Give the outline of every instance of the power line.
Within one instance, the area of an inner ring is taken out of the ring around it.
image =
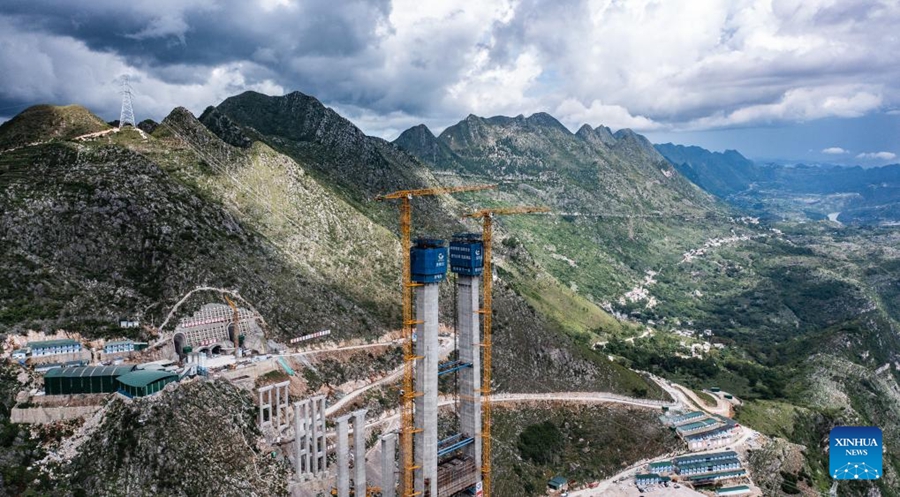
[[[217,171],[231,180],[238,187],[253,198],[270,213],[281,218],[297,229],[297,235],[301,237],[303,241],[309,244],[314,244],[314,242],[308,238],[301,236],[305,228],[293,219],[283,213],[272,208],[271,204],[251,188],[246,185],[229,173],[227,169],[218,159],[207,154],[194,144],[183,134],[185,130],[180,130],[168,123],[164,122],[159,125],[165,126],[173,132],[177,137]],[[286,251],[293,257],[295,257],[290,251]]]

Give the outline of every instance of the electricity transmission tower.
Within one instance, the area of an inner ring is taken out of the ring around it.
[[[123,77],[121,91],[123,96],[119,123],[119,127],[120,131],[125,125],[130,125],[135,128],[135,121],[132,104],[132,90],[127,75]]]

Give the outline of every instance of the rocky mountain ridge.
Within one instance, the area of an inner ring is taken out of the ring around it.
[[[655,397],[660,392],[623,365],[687,379],[695,386],[723,385],[746,399],[776,399],[801,403],[804,384],[819,373],[807,359],[820,352],[854,364],[854,374],[832,386],[850,400],[847,416],[880,422],[889,440],[900,440],[900,424],[889,408],[859,408],[868,372],[897,359],[894,333],[900,294],[894,287],[898,257],[891,232],[834,231],[822,225],[772,225],[746,218],[691,183],[635,132],[587,126],[573,134],[547,114],[509,118],[468,117],[436,138],[426,127],[408,130],[393,144],[369,136],[312,97],[296,93],[277,98],[247,92],[206,110],[199,119],[177,108],[146,139],[128,130],[82,143],[66,141],[64,131],[43,143],[0,154],[1,264],[11,283],[0,290],[0,325],[12,332],[25,328],[70,328],[98,336],[123,333],[112,325],[121,314],[139,313],[150,324],[186,291],[201,283],[237,289],[260,308],[278,336],[285,338],[329,327],[338,338],[364,339],[393,329],[399,321],[396,207],[372,201],[377,193],[424,186],[499,182],[498,190],[416,201],[413,219],[418,233],[443,235],[478,229],[458,216],[479,206],[548,205],[552,214],[498,218],[496,226],[495,374],[497,390],[541,392],[592,389]],[[710,340],[726,346],[705,356],[684,359],[685,345]],[[872,385],[873,392],[892,388],[893,372]],[[450,283],[442,287],[444,302],[452,297]]]

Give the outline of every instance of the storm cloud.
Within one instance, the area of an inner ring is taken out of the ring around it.
[[[457,3],[417,0],[374,1],[272,0],[41,1],[7,0],[0,7],[0,116],[8,116],[35,102],[82,103],[108,119],[117,115],[119,77],[130,74],[138,117],[161,118],[178,104],[196,111],[248,88],[273,95],[300,89],[345,114],[370,133],[391,138],[408,126],[423,122],[438,130],[470,113],[484,115],[550,112],[573,130],[585,122],[647,131],[674,132],[792,124],[830,118],[852,119],[875,114],[895,115],[900,105],[900,7],[894,0],[694,0],[682,2],[655,0],[491,0]]]

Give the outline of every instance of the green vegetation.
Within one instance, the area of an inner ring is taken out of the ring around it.
[[[12,119],[0,125],[0,151],[16,148],[42,142],[71,139],[81,135],[109,129],[109,125],[83,107],[76,105],[63,106],[37,105],[28,108]]]
[[[517,447],[522,457],[537,464],[545,464],[554,462],[559,460],[559,452],[565,444],[565,440],[559,429],[552,422],[547,421],[540,423],[527,426],[519,435]]]
[[[705,406],[710,407],[716,407],[717,403],[716,399],[711,395],[703,391],[698,390],[694,390],[695,395],[702,401]]]
[[[368,136],[313,98],[297,93],[275,98],[248,92],[207,110],[199,120],[178,108],[145,139],[130,131],[75,145],[65,139],[106,125],[78,109],[27,112],[0,127],[0,142],[13,147],[46,141],[0,154],[0,206],[8,235],[0,252],[0,268],[9,283],[0,287],[0,332],[64,328],[92,337],[115,336],[117,317],[138,315],[143,323],[159,323],[176,300],[199,284],[237,289],[265,315],[275,338],[287,338],[313,330],[333,328],[336,339],[372,338],[399,324],[397,207],[371,201],[377,193],[442,184],[501,183],[497,191],[415,200],[415,235],[441,235],[476,229],[476,223],[459,221],[459,213],[481,206],[548,205],[554,214],[504,217],[496,220],[494,314],[495,389],[525,392],[597,390],[651,398],[666,398],[658,387],[627,367],[661,374],[697,389],[717,385],[749,402],[739,415],[753,426],[774,415],[773,432],[813,448],[822,441],[822,430],[837,420],[881,425],[890,443],[900,443],[897,372],[874,370],[898,359],[900,311],[899,233],[891,228],[836,227],[830,223],[754,224],[690,184],[638,134],[587,127],[572,135],[549,115],[484,119],[472,116],[436,137],[421,127],[399,144],[434,164],[426,165],[394,145]],[[538,492],[551,470],[581,479],[609,473],[631,456],[580,446],[579,438],[641,444],[633,432],[612,436],[578,409],[584,422],[558,415],[509,418],[497,445],[507,444],[508,495]],[[350,362],[321,362],[318,372],[302,369],[311,387],[365,377],[373,371]],[[548,425],[521,436],[526,426],[552,423],[563,441],[558,461],[539,461],[522,456],[551,430]],[[807,452],[810,480],[822,483],[820,451]],[[361,361],[381,370],[397,366],[397,352]],[[387,407],[395,392],[374,392],[361,401]],[[898,461],[887,458],[886,486],[897,482]],[[182,309],[187,313],[212,297],[200,294]],[[23,440],[21,434],[3,430],[1,440]],[[443,323],[453,322],[450,307],[445,305]],[[444,284],[442,298],[452,295],[452,285]]]
[[[21,495],[27,495],[30,487],[34,487],[36,481],[46,482],[47,478],[41,475],[34,463],[44,457],[44,452],[40,445],[40,441],[34,438],[29,431],[27,426],[18,425],[10,422],[10,411],[15,403],[15,396],[19,389],[20,385],[16,378],[19,369],[5,362],[0,364],[0,495],[16,496]]]
[[[758,400],[758,401],[747,402],[735,408],[735,420],[767,435],[783,437],[789,440],[798,440],[803,437],[794,437],[795,423],[800,416],[806,416],[810,413],[808,409],[800,408],[789,403],[773,401]]]
[[[681,445],[675,435],[656,420],[656,410],[597,406],[576,406],[564,407],[542,404],[495,409],[493,435],[498,442],[494,444],[494,488],[497,495],[543,496],[548,478],[560,474],[574,482],[588,482],[608,477],[640,459],[669,452]]]

